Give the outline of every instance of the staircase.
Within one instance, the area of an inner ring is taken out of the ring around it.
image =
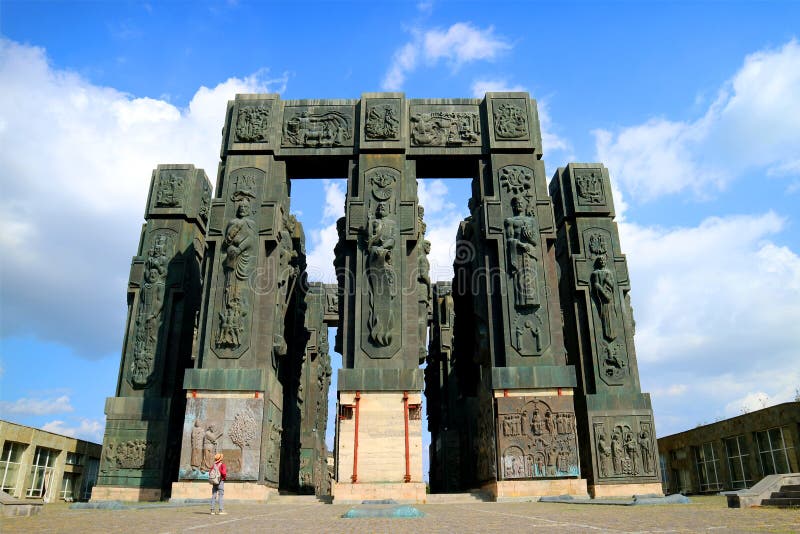
[[[778,492],[772,492],[770,497],[762,501],[761,505],[781,508],[800,507],[800,484],[790,484],[781,486]]]

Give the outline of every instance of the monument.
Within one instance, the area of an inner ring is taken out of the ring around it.
[[[406,99],[402,93],[367,93],[357,100],[280,100],[278,95],[238,95],[228,105],[214,196],[203,172],[188,165],[161,165],[154,171],[145,227],[129,285],[129,321],[117,394],[108,400],[103,464],[94,499],[140,500],[206,498],[210,458],[224,452],[228,467],[227,498],[263,501],[278,491],[332,495],[336,503],[386,498],[424,503],[422,395],[427,396],[432,491],[482,490],[498,499],[551,495],[606,496],[661,492],[650,398],[639,390],[627,274],[615,224],[607,172],[601,164],[572,164],[556,173],[547,190],[536,102],[526,93],[488,93],[484,99]],[[292,179],[347,178],[346,215],[337,222],[339,240],[332,254],[338,284],[327,285],[307,280],[303,227],[290,212]],[[459,226],[452,282],[431,282],[424,212],[416,192],[419,178],[470,178],[470,214]],[[338,327],[333,346],[344,362],[338,371],[333,480],[329,475],[325,442],[328,390],[331,380],[328,327]]]

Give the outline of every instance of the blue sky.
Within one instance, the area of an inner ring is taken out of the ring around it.
[[[151,170],[159,163],[194,163],[215,177],[226,101],[239,92],[280,92],[283,98],[358,98],[363,91],[400,90],[410,98],[482,96],[486,90],[526,90],[539,101],[547,176],[569,161],[602,161],[609,167],[614,187],[623,249],[629,260],[642,387],[652,395],[659,436],[793,398],[800,387],[800,209],[800,44],[797,40],[800,4],[792,2],[243,2],[0,2],[0,257],[0,418],[100,441],[102,435],[104,398],[114,394],[126,311],[125,295],[130,258],[136,250]],[[344,186],[341,180],[294,182],[292,202],[308,234],[309,264],[313,277],[331,282],[334,223],[342,208]],[[469,186],[465,180],[424,180],[419,188],[428,223],[433,276],[448,280],[456,225],[465,214]]]

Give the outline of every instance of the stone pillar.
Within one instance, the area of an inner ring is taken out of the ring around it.
[[[565,168],[559,168],[550,184],[558,227],[557,256],[561,271],[560,289],[570,361],[579,368],[579,395],[576,399],[583,468],[592,496],[599,497],[662,493],[655,428],[649,394],[641,392],[633,338],[635,326],[629,299],[630,283],[626,261],[621,249],[608,172],[602,164],[571,163]]]
[[[338,398],[340,414],[337,421],[336,472],[333,494],[336,502],[381,498],[416,501],[424,500],[425,488],[422,475],[421,406],[422,372],[418,367],[424,354],[425,334],[420,327],[418,290],[423,242],[417,199],[415,162],[405,158],[405,102],[401,93],[364,94],[361,101],[360,153],[349,180],[345,225],[341,232],[344,243],[338,247],[337,265],[343,265],[342,344],[344,368],[338,374]]]
[[[525,93],[487,93],[481,110],[486,117],[489,152],[474,183],[470,217],[463,223],[460,234],[462,254],[456,259],[458,292],[471,291],[479,296],[473,299],[471,324],[475,370],[470,380],[478,406],[474,446],[477,450],[477,482],[498,500],[515,497],[569,494],[579,496],[586,495],[586,481],[581,477],[574,405],[575,368],[567,363],[561,322],[557,271],[554,252],[555,230],[551,201],[547,191],[536,103]],[[467,329],[457,328],[456,338]]]
[[[204,272],[204,297],[193,369],[187,372],[183,385],[187,399],[183,428],[179,481],[172,486],[172,499],[208,497],[207,474],[216,453],[223,452],[228,470],[226,496],[235,499],[263,500],[276,491],[280,478],[284,399],[281,370],[289,350],[285,329],[287,317],[292,317],[291,304],[305,265],[302,229],[289,211],[289,187],[284,163],[275,159],[274,154],[280,136],[279,103],[276,95],[237,95],[236,100],[229,103],[215,197],[212,201],[207,241],[208,249]]]
[[[425,393],[428,409],[428,429],[431,434],[430,457],[430,476],[429,481],[432,492],[453,492],[460,489],[460,472],[463,468],[461,457],[459,417],[463,411],[458,397],[459,390],[457,377],[453,365],[453,331],[455,311],[451,282],[437,282],[433,287],[432,319],[427,364],[425,371]]]
[[[204,235],[209,215],[211,187],[204,171],[191,165],[160,165],[153,171],[138,254],[133,257],[128,286],[128,314],[116,396],[107,399],[105,410],[107,420],[98,483],[92,493],[92,500],[160,500],[168,491],[171,477],[177,468],[181,436],[180,427],[186,401],[181,389],[186,368],[191,366],[192,347],[201,294],[200,267],[205,252]]]

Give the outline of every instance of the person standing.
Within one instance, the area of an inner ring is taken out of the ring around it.
[[[228,514],[224,510],[223,500],[224,494],[224,485],[227,475],[227,471],[226,466],[223,462],[224,455],[221,453],[217,453],[214,458],[214,465],[209,473],[210,480],[212,480],[211,514],[214,514],[214,506],[215,500],[217,501],[218,515],[224,515]],[[218,481],[216,484],[212,482],[218,476]],[[217,471],[218,475],[213,472]]]

